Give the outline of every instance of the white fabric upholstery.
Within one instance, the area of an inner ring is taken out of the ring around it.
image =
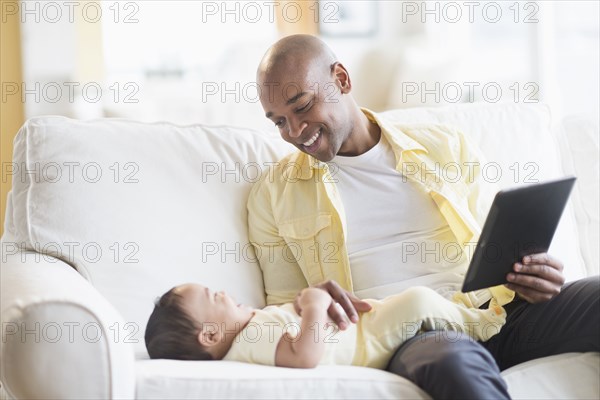
[[[27,399],[43,398],[64,399],[130,398],[135,395],[134,356],[132,347],[125,339],[127,331],[121,316],[95,288],[68,265],[54,258],[34,253],[25,253],[9,256],[3,251],[1,273],[2,288],[1,299],[2,340],[0,344],[0,380],[9,383],[8,387],[13,397]]]
[[[61,117],[40,117],[27,121],[15,141],[13,187],[8,199],[1,267],[3,339],[1,353],[3,389],[13,396],[35,398],[161,398],[318,397],[341,398],[418,398],[426,395],[409,382],[384,371],[350,367],[332,367],[301,371],[222,362],[184,362],[148,359],[142,336],[155,297],[177,284],[193,280],[231,293],[238,300],[258,307],[264,304],[263,282],[248,242],[245,204],[251,184],[268,165],[294,149],[275,136],[242,128],[174,125],[166,123],[146,124],[124,120],[76,121]],[[450,108],[401,110],[388,113],[389,117],[406,122],[444,122],[458,126],[478,143],[489,160],[499,163],[503,175],[498,183],[502,187],[524,182],[524,174],[535,170],[525,168],[523,162],[534,162],[539,168],[533,177],[542,180],[563,175],[559,151],[550,131],[550,115],[544,106],[505,105],[459,105]],[[599,397],[597,381],[599,357],[596,352],[540,359],[503,372],[515,397]],[[588,266],[584,266],[580,247],[585,249],[589,241],[578,239],[590,230],[567,209],[550,251],[564,261],[569,280],[597,272],[598,255],[584,256]],[[120,340],[66,342],[62,337],[56,344],[46,340],[36,343],[7,333],[4,322],[47,325],[49,336],[54,323],[61,324],[70,322],[99,324],[108,339],[118,321]],[[22,261],[19,247],[52,253],[64,262],[53,262],[54,258],[31,259],[37,255],[29,252]],[[587,207],[599,207],[582,194],[582,200],[574,205],[585,215],[594,215]],[[520,176],[516,183],[511,175],[518,171]],[[519,161],[519,168],[508,169]],[[97,170],[102,174],[95,183]]]
[[[276,399],[289,397],[292,392],[294,398],[392,399],[412,398],[429,399],[428,395],[402,378],[382,371],[367,368],[342,366],[338,367],[320,366],[316,369],[302,370],[257,366],[234,362],[223,362],[216,364],[209,362],[184,363],[169,360],[147,361],[136,362],[138,399],[190,398],[237,398],[237,393],[244,393],[245,398]],[[600,391],[598,377],[600,373],[600,353],[569,353],[528,362],[507,370],[502,373],[508,385],[510,395],[516,399],[547,398],[594,398]],[[564,385],[548,384],[560,380]],[[229,376],[237,379],[223,379]]]
[[[540,399],[544,398],[559,399],[591,399],[598,398],[600,391],[600,353],[568,353],[527,362],[513,367],[501,373],[508,384],[509,393],[513,399]],[[560,381],[560,385],[554,384]]]
[[[578,183],[575,187],[572,197],[581,247],[582,255],[590,275],[599,275],[600,245],[600,208],[598,208],[600,192],[599,139],[599,130],[598,119],[588,115],[576,115],[564,119],[556,128],[556,134],[560,144],[562,164],[564,172],[578,176]]]
[[[239,398],[241,393],[243,398],[266,399],[297,398],[304,399],[327,398],[372,399],[429,398],[424,392],[404,379],[381,370],[356,367],[340,366],[331,367],[327,366],[301,370],[286,368],[280,368],[226,361],[215,364],[211,362],[193,362],[189,363],[166,360],[153,360],[136,362],[138,399],[183,398]]]
[[[126,322],[135,324],[136,354],[146,354],[143,336],[146,322],[152,310],[154,299],[174,286],[188,281],[203,282],[210,287],[225,290],[241,302],[258,307],[265,305],[261,274],[247,237],[246,201],[252,182],[257,180],[267,163],[277,159],[290,148],[278,137],[269,138],[260,132],[230,127],[189,126],[181,127],[166,123],[144,124],[126,120],[108,119],[85,122],[59,117],[40,117],[28,121],[15,139],[14,161],[21,172],[27,170],[35,173],[16,177],[11,195],[12,215],[8,215],[6,240],[36,250],[61,251],[58,257],[69,262],[121,312]],[[73,179],[69,175],[68,166],[80,162],[80,167],[73,166]],[[96,183],[96,170],[102,174]]]

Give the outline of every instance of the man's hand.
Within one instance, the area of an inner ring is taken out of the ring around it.
[[[371,310],[371,306],[366,302],[358,298],[353,294],[341,288],[337,282],[330,280],[314,286],[316,288],[323,290],[329,294],[333,300],[330,305],[327,311],[329,316],[337,325],[339,329],[344,330],[349,326],[349,322],[355,323],[358,322],[358,312],[367,312]],[[294,301],[295,310],[300,314],[301,310],[298,301],[302,292],[299,292]],[[341,309],[335,304],[337,303],[341,305]]]
[[[537,303],[547,301],[551,299],[559,293],[565,281],[563,274],[563,263],[546,253],[538,253],[523,257],[522,263],[515,263],[513,266],[513,271],[506,276],[509,283],[505,286],[514,291],[523,299],[530,303]]]

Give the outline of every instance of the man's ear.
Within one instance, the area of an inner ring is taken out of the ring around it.
[[[346,94],[350,92],[352,87],[350,78],[349,74],[344,66],[340,62],[335,62],[332,66],[332,74],[334,75],[335,79],[338,84],[340,89],[343,94]]]
[[[203,323],[200,331],[197,336],[197,339],[201,346],[206,347],[204,348],[209,348],[219,343],[221,339],[221,333],[218,328],[217,324]]]

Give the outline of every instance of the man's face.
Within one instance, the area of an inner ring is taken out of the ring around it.
[[[259,76],[259,82],[261,86],[261,93],[260,100],[267,117],[277,126],[283,139],[297,147],[301,151],[311,155],[323,162],[333,159],[352,130],[352,124],[346,113],[339,85],[325,73],[312,73],[308,72],[304,73],[272,73],[268,76]]]

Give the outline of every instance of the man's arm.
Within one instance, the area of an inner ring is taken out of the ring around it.
[[[460,142],[460,158],[461,166],[465,169],[462,175],[463,181],[467,188],[467,200],[469,209],[480,227],[483,228],[484,223],[494,198],[499,189],[496,184],[488,181],[482,172],[485,169],[487,161],[480,149],[464,133],[457,131]]]
[[[494,197],[498,190],[498,186],[491,182],[487,181],[482,172],[487,161],[479,148],[465,135],[461,131],[456,131],[460,142],[460,164],[465,169],[462,175],[464,183],[467,189],[467,203],[470,211],[481,229],[482,229]],[[514,299],[514,292],[502,284],[488,289],[492,296],[500,305],[504,305],[510,302]],[[480,307],[478,303],[483,295],[484,291],[476,291],[469,294],[457,293],[454,299],[460,301],[469,307]],[[476,242],[480,236],[478,235],[470,240],[470,242]]]
[[[317,366],[323,355],[325,346],[324,341],[320,333],[324,329],[327,322],[327,310],[333,302],[332,298],[326,291],[315,288],[308,288],[301,291],[297,303],[301,309],[300,314],[301,318],[300,333],[297,337],[293,338],[285,334],[280,340],[276,349],[275,362],[276,366],[295,368],[313,368]]]

